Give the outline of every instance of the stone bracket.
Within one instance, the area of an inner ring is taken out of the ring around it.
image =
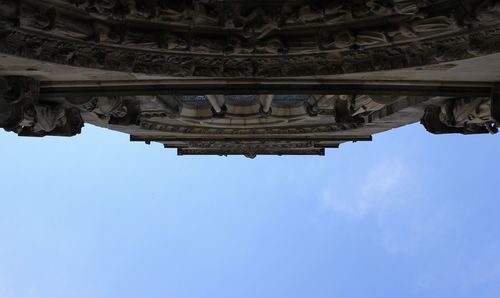
[[[20,136],[25,136],[42,137],[47,135],[66,136],[73,136],[80,133],[84,123],[77,108],[66,108],[59,104],[55,104],[51,102],[44,102],[40,100],[40,82],[32,78],[16,76],[7,76],[5,77],[0,77],[0,127],[8,131],[12,131],[16,133]]]

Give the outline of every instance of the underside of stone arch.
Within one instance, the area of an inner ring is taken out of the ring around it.
[[[336,148],[346,141],[370,141],[373,134],[420,121],[429,132],[437,134],[452,133],[470,134],[496,133],[500,117],[500,3],[496,1],[472,0],[378,0],[362,1],[290,0],[286,1],[204,0],[0,0],[0,126],[21,136],[71,136],[79,134],[85,122],[130,134],[132,141],[159,142],[167,148],[177,148],[179,155],[223,155],[242,154],[250,157],[266,154],[324,155],[326,148]]]

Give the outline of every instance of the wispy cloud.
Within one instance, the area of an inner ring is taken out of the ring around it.
[[[380,164],[376,167],[370,171],[364,182],[362,189],[362,195],[368,197],[385,197],[388,193],[388,192],[397,187],[406,173],[404,171],[404,167],[401,161],[391,160],[393,161],[387,161]]]
[[[354,220],[362,220],[370,218],[374,223],[372,234],[378,238],[381,247],[389,254],[411,254],[421,249],[432,246],[433,239],[438,238],[445,230],[449,221],[448,214],[437,208],[429,209],[426,203],[426,198],[419,191],[415,168],[410,166],[402,159],[387,159],[370,168],[364,175],[357,177],[350,174],[346,180],[338,177],[329,181],[321,191],[319,200],[320,208],[325,212],[330,212]]]
[[[360,218],[377,211],[385,208],[392,203],[391,200],[395,197],[388,195],[393,191],[398,188],[407,174],[404,166],[402,162],[397,160],[389,160],[381,163],[372,169],[363,177],[358,178],[353,184],[347,192],[345,188],[350,185],[340,185],[341,179],[335,179],[329,183],[324,187],[320,196],[320,205],[322,209],[335,211],[346,215]]]

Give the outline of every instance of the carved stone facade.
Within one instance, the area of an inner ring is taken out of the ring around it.
[[[499,8],[488,1],[317,1],[285,1],[281,5],[253,6],[232,1],[127,1],[110,0],[96,1],[3,0],[1,21],[3,37],[0,41],[0,50],[5,53],[62,64],[111,70],[178,76],[265,77],[337,74],[411,67],[478,56],[496,52],[496,46],[500,37]]]
[[[336,76],[370,74],[377,71],[396,71],[410,67],[415,71],[428,68],[445,69],[468,59],[486,57],[500,53],[500,4],[496,1],[473,0],[467,1],[437,0],[304,1],[300,0],[272,1],[183,0],[179,1],[137,0],[0,0],[0,52],[5,60],[14,57],[40,62],[40,68],[48,72],[60,69],[93,69],[96,74],[94,81],[61,83],[57,94],[50,93],[51,79],[29,76],[29,70],[13,75],[14,67],[0,67],[0,127],[23,136],[71,136],[79,133],[85,122],[129,133],[133,140],[162,143],[166,148],[175,147],[180,154],[242,154],[251,157],[261,154],[324,154],[326,148],[337,148],[342,142],[370,140],[372,134],[420,120],[428,131],[434,133],[496,133],[500,118],[496,78],[486,81],[476,93],[447,92],[448,88],[460,88],[462,84],[436,80],[429,85],[401,78],[402,82],[377,89],[337,88]],[[303,90],[267,89],[277,80],[285,80],[289,87],[316,79]],[[110,72],[133,75],[135,79],[125,84],[108,78]],[[159,83],[162,78],[182,78],[187,90],[177,91],[178,83]],[[87,85],[102,86],[103,94],[78,87]],[[417,86],[399,93],[401,86]],[[67,87],[77,92],[63,92]]]

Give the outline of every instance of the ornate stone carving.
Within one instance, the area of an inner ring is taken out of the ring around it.
[[[136,72],[154,74],[185,76],[193,75],[195,65],[193,57],[176,54],[161,55],[157,54],[148,54],[149,51],[112,49],[105,46],[91,47],[44,37],[43,39],[27,33],[13,31],[0,40],[0,51],[25,57],[78,66],[115,70],[131,69]],[[454,60],[497,52],[496,45],[500,30],[496,29],[489,29],[485,32],[474,32],[459,38],[455,37],[435,42],[426,42],[408,47],[403,45],[384,49],[362,50],[351,50],[341,56],[330,54],[332,64],[327,68],[325,64],[317,64],[313,63],[326,56],[314,54],[303,56],[291,56],[284,61],[286,66],[288,61],[293,61],[294,69],[299,64],[308,65],[305,74],[311,74],[320,71],[324,74],[346,73],[363,71],[392,69],[393,62],[399,63],[398,67],[409,67]],[[274,65],[265,63],[266,59],[260,58],[248,64],[245,71],[238,71],[247,75],[252,74],[276,76],[294,76],[298,71],[278,71]],[[244,61],[249,59],[222,56],[215,58],[207,57],[204,63],[213,64],[212,59],[227,61],[222,63],[228,67],[221,68],[213,76],[233,76],[234,72],[230,65],[235,61]],[[119,63],[120,58],[130,56],[131,64]],[[369,41],[383,42],[382,34],[379,39],[371,37],[365,40],[365,45]],[[330,45],[326,47],[340,47],[338,43]],[[394,61],[386,64],[385,60]],[[276,51],[277,45],[271,50]],[[367,57],[359,60],[360,56]]]
[[[395,11],[400,14],[415,15],[419,12],[419,8],[422,2],[418,1],[408,0],[393,0],[394,6]]]
[[[323,7],[324,13],[324,19],[325,23],[330,24],[339,23],[342,21],[347,21],[352,20],[353,16],[350,9],[349,9],[344,1],[327,1]]]
[[[413,31],[418,34],[426,34],[443,32],[458,28],[457,27],[454,21],[448,17],[440,16],[441,17],[436,17],[425,19],[414,21],[411,25]]]
[[[356,45],[363,47],[370,46],[387,44],[387,39],[386,35],[382,32],[374,31],[361,31],[356,34]]]
[[[477,9],[476,17],[481,21],[486,22],[497,22],[500,17],[500,2],[496,1],[482,1]]]
[[[183,0],[177,1],[161,1],[156,5],[155,18],[161,21],[171,22],[176,23],[182,23],[190,21],[192,14],[188,9],[187,3]]]
[[[424,117],[422,119],[422,123],[429,132],[437,134],[450,133],[475,134],[478,133],[498,133],[497,121],[492,116],[492,112],[491,99],[487,98],[461,98],[447,101],[440,106],[429,106],[426,110]]]
[[[496,133],[500,111],[499,99],[440,97],[387,96],[363,94],[364,85],[360,83],[358,95],[324,94],[323,80],[332,80],[332,75],[357,74],[346,78],[364,78],[368,72],[407,68],[404,72],[431,71],[428,65],[500,53],[500,11],[497,1],[378,0],[362,1],[223,1],[201,0],[164,1],[156,0],[2,0],[0,4],[0,53],[54,64],[39,63],[42,77],[62,64],[86,69],[83,77],[86,81],[101,75],[114,78],[106,84],[122,86],[126,92],[116,94],[93,92],[72,97],[40,95],[37,80],[17,77],[0,78],[0,126],[25,136],[72,135],[80,132],[84,119],[94,124],[146,136],[156,137],[167,146],[179,147],[179,154],[244,154],[250,157],[260,154],[324,154],[324,147],[335,147],[352,136],[369,135],[397,126],[415,122],[423,115],[422,122],[429,131],[436,133]],[[260,88],[260,93],[228,96],[205,94],[190,94],[184,90],[178,94],[164,87],[156,94],[154,85],[141,94],[134,93],[120,81],[124,77],[134,82],[143,80],[178,81],[189,85],[194,80],[202,85],[193,84],[193,90],[216,81],[227,87],[235,81],[251,88]],[[291,95],[274,94],[265,90],[267,81],[293,84],[304,80],[318,82],[319,94]],[[260,98],[260,102],[240,104],[244,96]],[[392,74],[383,72],[379,75],[384,80]],[[12,70],[29,73],[31,68]],[[278,139],[264,140],[271,136]]]
[[[323,31],[320,34],[321,48],[326,49],[342,49],[347,48],[353,45],[356,39],[351,33],[351,32],[347,30],[331,33]]]
[[[13,131],[23,136],[43,136],[47,135],[70,136],[78,134],[83,126],[83,121],[78,111],[71,108],[67,109],[57,104],[39,101],[39,85],[37,81],[29,78],[19,77],[0,77],[0,126],[9,131]]]
[[[351,116],[355,117],[356,116],[366,116],[375,111],[379,110],[385,106],[385,104],[375,101],[372,97],[365,95],[360,95],[358,96],[354,96],[349,98],[352,112]]]
[[[196,2],[192,7],[185,2],[103,0],[99,1],[71,1],[81,12],[81,17],[70,15],[55,2],[51,7],[46,2],[8,1],[1,5],[5,8],[0,17],[5,23],[17,17],[20,27],[5,26],[3,35],[0,39],[0,51],[34,59],[85,67],[175,76],[268,76],[325,75],[418,66],[483,55],[496,52],[500,24],[496,15],[496,4],[483,4],[468,9],[477,10],[478,21],[466,26],[456,21],[452,11],[446,11],[446,15],[433,15],[427,18],[420,14],[423,8],[431,9],[435,2],[394,1],[394,3],[374,1],[347,4],[342,2],[297,6],[293,2],[261,8],[244,9],[236,3]],[[329,27],[328,16],[336,13],[353,22],[363,18],[394,13],[405,15],[387,26],[381,18],[373,23],[359,21],[356,25]],[[187,27],[165,26],[156,23],[164,9],[186,22]],[[232,66],[235,61],[245,61],[238,72]],[[128,16],[135,11],[133,22],[128,23]],[[215,16],[215,11],[225,13],[225,17]],[[285,25],[292,18],[294,26]],[[33,30],[42,31],[46,34],[35,34]],[[143,19],[139,27],[136,18]],[[114,19],[125,20],[122,25]],[[276,65],[266,61],[279,61]]]

